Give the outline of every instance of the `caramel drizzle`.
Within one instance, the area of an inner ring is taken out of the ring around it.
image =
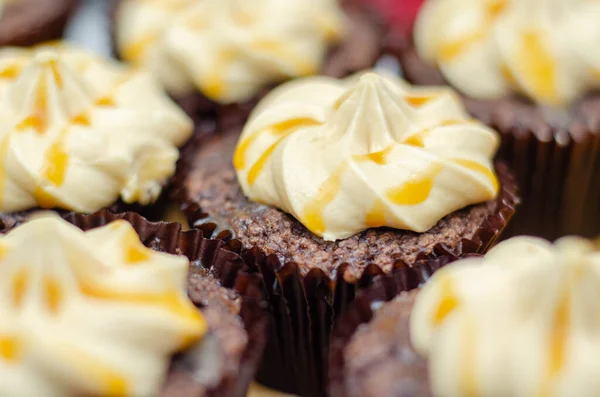
[[[477,335],[474,322],[472,318],[469,318],[464,326],[461,344],[463,348],[459,360],[460,360],[459,369],[459,386],[464,397],[478,397],[480,394],[477,379],[475,375],[476,349],[476,343]]]
[[[341,164],[319,188],[316,196],[306,204],[302,214],[303,224],[313,233],[319,236],[322,236],[326,229],[325,220],[323,214],[324,209],[335,199],[341,188],[342,176],[347,167],[348,164],[345,162]]]
[[[448,275],[444,275],[440,281],[440,299],[432,318],[433,327],[439,327],[446,318],[450,314],[457,309],[460,303],[460,299],[454,286],[452,278]]]
[[[64,343],[57,348],[61,355],[64,355],[66,360],[76,363],[75,368],[87,377],[92,378],[91,381],[97,385],[102,389],[101,395],[119,397],[125,397],[130,395],[132,387],[124,376],[117,370],[105,364],[100,362],[98,358],[91,356],[83,350],[74,346]]]
[[[397,205],[417,205],[423,203],[429,196],[433,187],[435,178],[445,168],[439,164],[434,164],[426,170],[412,177],[401,186],[389,189],[385,195],[388,200]]]
[[[531,30],[523,33],[517,54],[518,68],[524,75],[526,81],[530,82],[534,95],[538,97],[542,100],[557,105],[560,101],[556,86],[556,63],[547,49],[541,38],[541,33]]]
[[[549,354],[540,388],[537,397],[547,397],[552,395],[552,387],[556,379],[565,365],[567,345],[569,320],[570,320],[570,308],[571,298],[567,288],[560,299],[558,307],[555,311],[549,339],[548,348]]]
[[[285,43],[279,42],[272,40],[258,40],[250,45],[256,50],[274,57],[290,60],[296,70],[298,75],[305,76],[316,74],[318,71],[318,65],[308,61],[307,59],[300,54],[297,54],[289,50]]]
[[[279,137],[276,142],[269,147],[252,166],[248,174],[248,183],[253,184],[263,170],[266,163],[276,148],[282,141],[286,137],[293,132],[300,128],[318,125],[321,123],[309,118],[295,118],[278,123],[256,132],[250,135],[239,143],[234,154],[233,161],[234,167],[238,170],[244,169],[246,165],[246,156],[249,149],[263,134],[270,133]]]
[[[462,159],[451,159],[451,161],[463,167],[476,172],[482,174],[489,180],[492,185],[495,192],[498,192],[500,184],[496,175],[492,170],[485,166],[477,162],[472,160]]]
[[[487,31],[489,28],[502,13],[507,5],[508,1],[506,0],[490,0],[485,7],[485,20],[482,28],[467,35],[463,38],[448,42],[442,43],[439,49],[439,57],[442,62],[450,62],[465,52],[470,47],[474,44],[484,39],[488,35]]]

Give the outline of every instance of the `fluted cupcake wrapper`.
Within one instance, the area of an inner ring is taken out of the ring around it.
[[[190,274],[197,272],[200,268],[211,270],[223,287],[236,290],[241,299],[240,315],[248,336],[248,341],[242,356],[239,369],[235,375],[224,377],[217,386],[207,391],[206,396],[223,397],[241,397],[246,395],[249,384],[254,376],[266,342],[267,317],[264,308],[264,301],[258,275],[249,273],[247,266],[240,256],[224,248],[225,242],[205,238],[199,230],[182,231],[181,225],[177,223],[160,222],[154,223],[135,213],[125,213],[115,214],[106,209],[90,215],[73,213],[63,214],[66,220],[85,231],[103,226],[117,220],[125,220],[133,226],[143,244],[154,250],[185,256],[191,261]]]
[[[50,41],[61,39],[70,17],[79,3],[79,0],[47,0],[48,3],[52,5],[51,12],[48,12],[50,6],[46,7],[37,7],[26,4],[21,5],[17,3],[5,5],[4,13],[2,21],[2,29],[0,29],[0,47],[13,46],[27,47]],[[12,10],[9,8],[14,8],[14,15]]]
[[[163,191],[157,200],[153,203],[145,206],[137,203],[133,204],[127,204],[120,200],[103,210],[111,213],[120,214],[124,214],[129,212],[139,214],[145,218],[154,221],[160,220],[167,209],[170,194],[168,185]],[[31,209],[17,212],[7,213],[0,212],[0,233],[9,230],[23,223],[33,214],[40,211],[50,211],[55,212],[64,218],[69,217],[74,217],[77,215],[86,215],[71,211],[57,208],[51,209],[33,208]]]
[[[292,262],[281,263],[276,255],[266,255],[260,247],[243,248],[242,242],[234,238],[234,233],[217,224],[200,222],[208,216],[187,190],[185,182],[197,145],[202,144],[200,138],[185,151],[179,164],[179,171],[174,182],[173,199],[178,202],[192,225],[203,231],[206,237],[214,237],[226,240],[226,247],[242,256],[252,271],[260,275],[272,318],[270,332],[264,357],[257,378],[260,382],[282,391],[308,397],[326,396],[327,370],[327,360],[331,331],[337,317],[355,299],[357,292],[370,284],[375,277],[385,273],[383,269],[374,264],[369,264],[358,278],[349,265],[342,265],[332,277],[316,268],[303,275],[298,265]],[[502,187],[497,198],[497,211],[483,220],[472,239],[463,239],[452,249],[440,243],[429,252],[422,252],[414,263],[395,262],[393,272],[398,291],[406,291],[416,288],[424,282],[442,265],[471,254],[484,254],[499,236],[512,216],[519,201],[516,195],[516,185],[512,176],[505,164],[497,163],[496,167]]]
[[[328,393],[330,397],[346,397],[349,393],[345,377],[346,362],[344,352],[346,347],[360,326],[369,322],[373,317],[377,308],[386,302],[390,301],[403,292],[401,274],[396,274],[389,276],[381,276],[375,279],[370,287],[360,292],[355,300],[342,314],[336,324],[332,334],[329,358]],[[440,267],[448,263],[446,258],[439,258],[436,266]]]
[[[467,97],[462,98],[471,114],[499,132],[503,141],[497,158],[507,163],[515,173],[523,204],[503,236],[508,237],[525,234],[538,236],[553,240],[562,236],[574,234],[589,237],[600,235],[600,95],[598,91],[576,101],[570,109],[552,109],[534,105],[524,99],[510,98],[486,101]],[[414,84],[429,85],[446,84],[439,71],[419,58],[409,35],[402,37],[395,37],[387,41],[387,51],[395,56],[401,64],[407,79]]]

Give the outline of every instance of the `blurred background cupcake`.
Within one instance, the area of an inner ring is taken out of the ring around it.
[[[324,74],[340,77],[374,65],[381,52],[382,28],[357,0],[291,0],[282,2],[278,0],[212,0],[199,2],[195,0],[162,0],[149,2],[142,0],[117,0],[114,17],[114,36],[119,57],[132,64],[145,67],[153,73],[182,107],[196,120],[199,129],[224,131],[233,125],[239,126],[245,119],[256,100],[268,89],[283,81],[307,75]]]
[[[376,397],[443,397],[466,395],[481,397],[496,396],[525,397],[540,395],[567,396],[592,396],[597,384],[598,370],[593,357],[597,341],[596,325],[599,320],[597,306],[600,301],[597,275],[600,268],[600,252],[597,244],[573,237],[560,239],[554,246],[547,241],[526,237],[517,237],[500,243],[483,258],[460,260],[439,271],[422,289],[407,293],[400,293],[393,280],[382,278],[360,296],[339,321],[332,343],[330,382],[330,396],[335,397],[371,396]]]
[[[265,321],[256,279],[243,273],[241,257],[221,249],[218,242],[204,240],[199,233],[180,231],[180,225],[163,223],[152,224],[134,213],[116,215],[103,211],[89,216],[73,215],[70,220],[88,231],[83,231],[53,214],[40,215],[0,236],[1,258],[3,320],[0,356],[0,386],[5,394],[17,396],[146,396],[169,397],[240,396],[245,394],[264,345]]]
[[[9,46],[30,46],[47,41],[60,39],[63,35],[69,19],[79,2],[78,0],[1,0],[0,5],[0,47]]]
[[[154,218],[160,217],[160,196],[174,172],[179,153],[178,148],[192,135],[192,122],[166,95],[149,74],[137,71],[68,44],[59,43],[29,49],[9,47],[0,50],[0,127],[4,131],[0,143],[0,218],[5,229],[23,220],[31,211],[41,208],[90,213],[106,207],[118,211],[134,209]]]
[[[189,217],[191,224],[208,235],[226,239],[230,248],[239,252],[263,276],[274,324],[258,379],[271,387],[309,397],[325,395],[326,357],[332,323],[337,314],[375,274],[399,272],[401,289],[416,288],[441,265],[470,253],[484,253],[506,226],[517,202],[514,182],[505,165],[492,161],[500,141],[497,132],[469,118],[457,96],[450,89],[435,87],[415,88],[392,76],[369,72],[348,78],[311,77],[289,82],[274,89],[257,105],[240,136],[239,130],[209,137],[196,149],[185,151],[174,185],[175,197]]]
[[[497,129],[501,133],[503,142],[500,156],[515,168],[524,203],[508,234],[532,234],[552,239],[566,234],[597,235],[600,231],[600,103],[598,94],[600,58],[594,48],[600,37],[600,3],[576,0],[537,1],[533,0],[438,0],[426,1],[419,15],[412,37],[397,51],[407,80],[417,84],[437,84],[448,83],[463,93],[468,110],[475,116]]]

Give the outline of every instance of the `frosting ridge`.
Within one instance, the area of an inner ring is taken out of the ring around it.
[[[486,0],[482,1],[462,0],[427,1],[418,17],[414,36],[417,49],[422,57],[438,66],[447,80],[454,86],[470,96],[485,98],[498,98],[516,92],[527,96],[538,103],[553,106],[564,106],[600,86],[600,78],[597,72],[600,68],[600,58],[593,49],[593,45],[600,37],[600,28],[596,22],[600,17],[600,3],[581,0]]]
[[[0,327],[0,389],[8,396],[143,396],[156,395],[162,385],[172,354],[200,338],[207,331],[203,317],[187,296],[186,285],[189,262],[187,258],[153,251],[143,246],[131,225],[123,220],[85,233],[54,215],[38,216],[0,238],[1,255],[0,262],[0,307],[4,317]]]
[[[432,390],[437,397],[471,395],[483,396],[592,396],[597,388],[598,373],[594,357],[598,348],[597,333],[600,322],[597,304],[600,300],[597,286],[600,273],[600,251],[598,246],[588,241],[572,237],[563,238],[553,245],[543,240],[527,237],[517,237],[499,244],[484,258],[459,261],[436,274],[423,288],[417,297],[411,320],[411,337],[415,349],[428,358]]]
[[[315,234],[327,240],[343,239],[368,228],[385,226],[422,232],[427,230],[443,217],[462,207],[494,198],[498,190],[498,182],[493,171],[492,160],[498,145],[498,136],[490,129],[469,119],[454,93],[444,88],[421,88],[411,87],[399,79],[369,72],[343,80],[324,77],[305,78],[279,86],[260,103],[252,114],[241,135],[233,161],[242,188],[249,199],[271,205],[291,214]]]
[[[121,3],[117,17],[117,40],[120,52],[124,59],[137,65],[142,65],[154,73],[172,94],[183,95],[199,90],[210,99],[222,103],[243,102],[255,96],[262,88],[286,79],[318,73],[330,46],[339,40],[344,31],[345,19],[337,0],[293,0],[289,1],[263,0],[249,2],[241,0],[208,0],[198,1],[180,0],[176,1],[168,0],[149,1],[145,0],[128,0]]]
[[[112,204],[120,198],[129,203],[150,204],[158,197],[166,180],[173,174],[178,154],[177,146],[182,145],[192,133],[192,122],[159,89],[149,75],[124,68],[117,64],[105,61],[85,51],[62,44],[54,46],[42,46],[30,50],[11,48],[0,51],[0,132],[0,210],[8,212],[20,211],[35,207],[52,208],[56,207],[81,212],[92,212]]]

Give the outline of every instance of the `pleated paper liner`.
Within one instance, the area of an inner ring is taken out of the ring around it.
[[[69,19],[79,4],[79,0],[45,0],[46,6],[36,7],[35,4],[19,4],[19,2],[10,3],[4,6],[0,31],[0,47],[13,46],[27,47],[50,41],[58,40],[62,38]]]
[[[592,238],[600,234],[600,93],[594,93],[576,102],[571,109],[564,110],[536,107],[526,100],[512,99],[485,101],[464,97],[466,107],[472,114],[498,131],[502,138],[502,146],[498,157],[507,163],[515,173],[523,204],[506,232],[505,237],[524,234],[538,236],[553,240],[562,236],[574,234]],[[389,42],[388,51],[394,54],[401,64],[407,79],[416,84],[432,85],[445,83],[439,71],[419,58],[410,39],[396,37],[394,42]]]
[[[367,289],[361,291],[358,295],[356,299],[340,317],[336,324],[335,328],[332,335],[331,346],[329,358],[328,391],[330,397],[344,397],[350,394],[345,381],[346,363],[344,352],[345,348],[352,339],[355,333],[361,325],[369,323],[375,314],[377,308],[383,304],[390,301],[405,291],[402,287],[401,274],[395,274],[390,276],[381,276],[375,279],[372,285]],[[446,264],[442,263],[439,266]]]
[[[246,265],[240,256],[223,248],[225,242],[205,238],[200,230],[181,231],[181,224],[163,222],[153,223],[134,213],[115,214],[106,209],[90,215],[71,213],[63,215],[66,220],[85,231],[105,225],[116,220],[124,220],[132,224],[143,244],[154,250],[185,256],[191,261],[190,273],[198,272],[200,268],[211,270],[222,286],[237,291],[241,299],[241,309],[239,313],[248,336],[248,342],[242,357],[239,370],[236,375],[223,378],[218,386],[207,391],[207,396],[222,397],[238,397],[245,396],[249,385],[256,371],[266,341],[267,317],[264,311],[264,303],[258,275],[248,273]]]
[[[145,206],[138,203],[128,204],[120,200],[105,209],[107,212],[123,214],[130,212],[137,213],[149,220],[153,221],[157,221],[161,219],[169,203],[169,195],[170,197],[169,187],[166,186],[156,202]],[[26,221],[33,213],[41,211],[50,211],[58,213],[61,217],[74,216],[79,213],[58,208],[50,209],[34,208],[32,209],[9,213],[0,212],[0,232],[6,231],[19,225]]]
[[[380,16],[370,7],[366,6],[362,0],[342,0],[343,7],[347,12],[350,28],[347,37],[338,45],[330,51],[319,74],[337,77],[343,77],[365,69],[373,68],[382,55],[383,43],[382,38],[387,27]],[[196,127],[196,134],[220,132],[227,131],[233,128],[241,128],[257,102],[273,88],[278,84],[262,90],[256,97],[246,102],[223,105],[213,101],[197,91],[181,96],[172,97],[188,115],[194,120]],[[115,23],[118,6],[124,0],[110,0],[112,5],[109,7],[112,21],[112,33],[113,53],[119,58],[116,43],[116,28]]]
[[[285,392],[308,397],[320,397],[326,394],[327,357],[329,349],[329,338],[335,319],[355,297],[358,290],[370,284],[374,277],[385,272],[375,264],[367,265],[361,277],[353,277],[348,265],[343,265],[334,276],[330,277],[320,270],[312,270],[303,277],[296,263],[281,263],[275,255],[266,256],[259,246],[244,250],[242,241],[236,240],[233,232],[211,222],[203,223],[202,219],[208,216],[186,189],[185,181],[194,150],[190,149],[182,158],[179,171],[174,182],[173,199],[178,202],[192,225],[203,231],[206,237],[214,237],[226,240],[228,248],[242,255],[250,267],[261,276],[272,319],[270,333],[265,354],[257,379],[266,385]],[[462,239],[453,250],[439,243],[431,252],[422,252],[414,263],[398,262],[394,265],[400,289],[409,290],[417,287],[439,268],[440,263],[447,263],[469,254],[485,253],[499,236],[513,214],[518,201],[514,179],[505,165],[498,163],[496,167],[501,183],[501,188],[497,199],[498,207],[496,213],[487,217],[480,225],[472,239]]]

